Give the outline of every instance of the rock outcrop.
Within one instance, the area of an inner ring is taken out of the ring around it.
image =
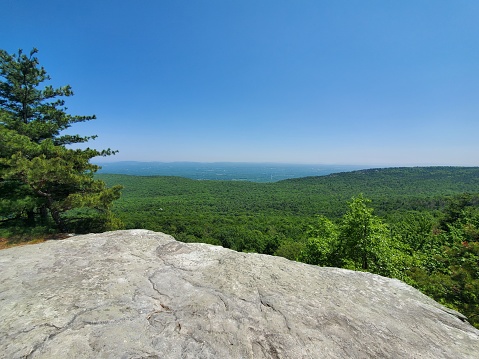
[[[333,268],[321,268],[266,255],[239,253],[220,247],[202,244],[183,244],[167,235],[144,230],[130,230],[80,236],[60,241],[51,241],[36,245],[12,248],[0,252],[0,357],[5,358],[327,358],[479,358],[479,331],[469,325],[459,313],[449,310],[402,282],[375,275]]]

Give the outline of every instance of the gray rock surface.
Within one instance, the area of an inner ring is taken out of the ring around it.
[[[166,235],[144,230],[132,230],[80,236],[64,240],[8,249],[0,252],[0,358],[307,358],[479,358],[479,331],[469,325],[459,313],[448,310],[404,283],[375,275],[332,268],[324,268],[292,262],[282,258],[263,255],[239,253],[216,246],[181,243]]]

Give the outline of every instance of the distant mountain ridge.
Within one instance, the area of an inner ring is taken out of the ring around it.
[[[426,189],[434,189],[439,185],[442,187],[432,191],[446,195],[450,192],[454,193],[461,192],[477,192],[479,188],[479,167],[432,166],[434,167],[400,167],[382,168],[362,169],[354,171],[337,173],[333,173],[323,176],[314,176],[299,178],[288,179],[280,182],[289,183],[300,183],[304,185],[321,186],[330,183],[334,184],[336,192],[340,192],[343,188],[349,188],[353,182],[359,191],[376,192],[382,188],[390,190],[393,186],[395,194],[411,195],[415,196]]]

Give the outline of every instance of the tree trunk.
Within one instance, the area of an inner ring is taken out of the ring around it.
[[[44,225],[48,223],[48,210],[46,206],[44,205],[42,205],[39,210],[40,211],[40,215],[41,225],[42,223]]]
[[[54,201],[52,198],[51,194],[48,193],[43,191],[36,187],[32,186],[36,193],[46,199],[46,203],[43,207],[48,209],[57,227],[60,231],[61,232],[66,233],[67,231],[66,223],[65,222],[61,216],[61,211],[55,208]]]
[[[35,226],[35,214],[34,210],[27,210],[27,218],[26,222],[27,226]]]
[[[50,208],[50,212],[54,221],[60,232],[65,233],[67,232],[67,228],[65,222],[61,216],[59,211],[52,208]]]

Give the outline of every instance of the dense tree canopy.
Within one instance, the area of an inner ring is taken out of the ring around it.
[[[73,116],[66,112],[64,97],[73,96],[70,86],[55,88],[48,86],[40,87],[50,78],[44,68],[39,66],[39,62],[36,56],[37,50],[33,49],[27,56],[20,50],[18,54],[10,55],[4,50],[0,50],[0,150],[0,219],[4,221],[21,220],[25,224],[33,226],[55,227],[58,231],[83,231],[102,230],[116,225],[110,211],[111,202],[119,197],[121,186],[106,187],[105,183],[92,177],[99,167],[90,163],[90,159],[97,156],[106,156],[112,154],[112,150],[74,149],[70,145],[88,142],[96,137],[65,134],[65,130],[69,129],[72,124],[92,120],[96,116]]]

